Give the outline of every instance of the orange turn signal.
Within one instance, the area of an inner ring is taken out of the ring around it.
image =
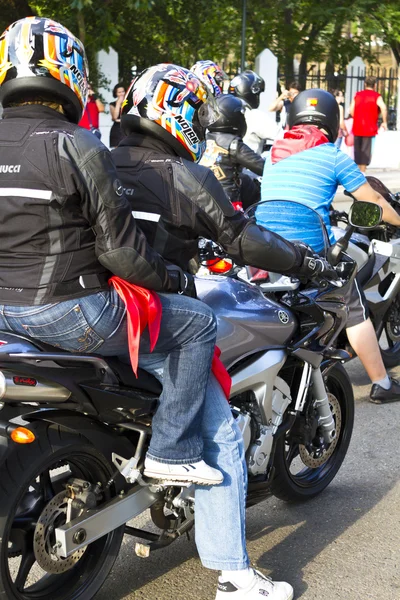
[[[224,259],[222,259],[215,261],[215,259],[214,259],[207,261],[207,266],[208,270],[212,273],[225,273],[231,270],[232,268],[232,261]]]
[[[24,427],[18,427],[12,431],[10,436],[12,440],[16,443],[21,444],[29,444],[35,441],[36,438],[33,432],[28,429]]]

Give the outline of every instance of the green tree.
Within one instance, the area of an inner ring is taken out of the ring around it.
[[[374,11],[369,11],[360,16],[360,22],[365,36],[368,38],[372,35],[375,35],[389,45],[399,66],[400,64],[400,4],[397,0],[393,1],[388,0],[378,5]]]
[[[97,82],[100,78],[95,59],[97,51],[112,47],[118,52],[120,77],[128,84],[134,67],[139,70],[157,62],[174,62],[187,66],[200,59],[224,60],[227,56],[237,59],[240,54],[242,0],[221,0],[211,4],[209,0],[197,0],[190,11],[185,0],[67,0],[63,4],[58,0],[0,0],[0,24],[3,28],[13,21],[31,14],[50,17],[63,23],[84,42],[88,54],[92,81]],[[293,78],[293,58],[300,54],[299,76],[301,83],[305,81],[310,61],[326,61],[328,73],[343,67],[356,55],[370,59],[370,34],[375,34],[389,44],[400,64],[400,0],[387,0],[383,3],[375,0],[335,0],[334,4],[323,0],[247,0],[246,58],[251,67],[258,53],[267,46],[276,54],[287,83]],[[347,29],[348,35],[342,35]]]

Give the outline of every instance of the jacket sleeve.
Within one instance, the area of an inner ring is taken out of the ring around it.
[[[99,261],[107,270],[131,283],[158,291],[170,291],[171,282],[164,261],[148,244],[144,235],[137,225],[131,211],[129,202],[125,196],[123,186],[119,180],[109,151],[99,142],[94,143],[86,137],[87,132],[83,130],[77,134],[79,145],[79,154],[76,160],[82,191],[82,212],[96,234],[96,254]]]
[[[301,254],[294,244],[256,224],[255,220],[246,218],[242,213],[235,211],[232,205],[226,196],[222,187],[210,170],[203,168],[203,177],[198,188],[199,192],[194,201],[196,205],[195,220],[196,234],[219,243],[230,256],[240,265],[248,265],[280,273],[295,273],[302,262]]]
[[[245,144],[238,138],[233,141],[230,146],[229,151],[230,156],[234,162],[238,163],[239,165],[252,171],[258,175],[262,177],[264,166],[265,160],[258,154]]]

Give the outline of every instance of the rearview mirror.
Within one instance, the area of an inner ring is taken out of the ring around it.
[[[351,225],[358,228],[370,229],[377,227],[380,223],[382,219],[382,208],[378,205],[374,203],[361,201],[355,201],[350,209],[348,217]]]

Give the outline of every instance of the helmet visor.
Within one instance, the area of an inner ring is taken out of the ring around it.
[[[198,111],[198,119],[199,123],[202,128],[207,128],[212,124],[219,118],[220,114],[216,100],[211,94],[209,94],[206,102],[204,102]]]

